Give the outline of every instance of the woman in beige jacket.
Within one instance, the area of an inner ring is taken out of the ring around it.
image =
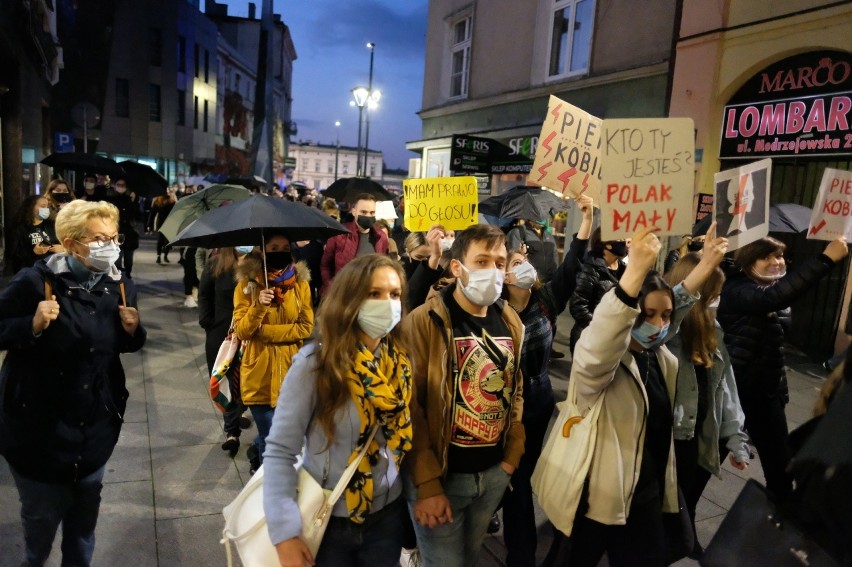
[[[672,410],[677,374],[677,360],[662,343],[671,336],[697,297],[694,293],[721,260],[727,247],[726,239],[709,238],[700,264],[684,282],[673,289],[652,269],[661,246],[652,228],[638,232],[632,240],[627,268],[614,289],[606,293],[595,311],[592,321],[582,334],[575,349],[571,380],[575,380],[579,406],[592,406],[599,396],[603,396],[590,470],[582,486],[582,496],[576,513],[571,540],[570,566],[596,566],[605,551],[611,566],[661,566],[667,564],[662,523],[662,511],[677,512],[677,489],[672,446]]]

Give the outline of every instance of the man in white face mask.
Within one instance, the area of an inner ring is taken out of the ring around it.
[[[425,564],[446,567],[475,565],[490,518],[495,511],[524,450],[522,415],[522,380],[518,370],[524,328],[516,312],[500,298],[507,258],[504,233],[492,225],[475,225],[456,235],[451,250],[450,270],[456,281],[415,309],[407,319],[416,394],[412,399],[413,449],[409,454],[406,495],[413,513],[420,552]]]

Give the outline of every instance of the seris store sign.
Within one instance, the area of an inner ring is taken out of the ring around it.
[[[843,52],[823,51],[796,55],[773,64],[750,79],[730,100],[724,111],[720,157],[752,159],[800,155],[821,156],[852,154],[852,55]]]

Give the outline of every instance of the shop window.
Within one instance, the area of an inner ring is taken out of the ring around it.
[[[120,78],[116,78],[115,83],[115,113],[117,117],[129,117],[129,83],[128,79]]]
[[[452,23],[452,36],[450,52],[451,60],[450,90],[449,94],[451,98],[458,98],[467,97],[468,93],[469,70],[470,66],[472,19],[469,15]]]
[[[552,20],[549,56],[548,77],[553,78],[561,78],[587,72],[589,68],[594,14],[594,0],[556,0],[552,14]]]

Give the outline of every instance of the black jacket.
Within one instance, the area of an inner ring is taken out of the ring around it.
[[[121,246],[122,249],[133,250],[139,247],[139,235],[136,226],[140,216],[139,205],[127,193],[121,194],[117,193],[107,197],[106,200],[117,207],[119,211],[119,221],[118,232],[124,235],[124,242]]]
[[[789,306],[806,292],[835,265],[826,255],[821,254],[789,269],[785,277],[768,286],[758,284],[740,270],[729,274],[722,291],[717,319],[724,331],[725,344],[729,353],[740,397],[771,397],[779,396],[786,401],[788,397],[784,357],[784,342],[785,326],[789,326]]]
[[[617,274],[613,274],[611,270],[607,267],[602,257],[590,253],[586,257],[577,276],[576,287],[570,301],[569,311],[575,322],[571,332],[570,347],[572,351],[582,332],[590,323],[595,309],[601,300],[604,294],[615,286],[624,270],[624,265],[620,260]]]
[[[77,283],[67,266],[66,256],[62,253],[21,271],[0,294],[0,349],[9,349],[0,372],[0,443],[8,463],[24,477],[44,482],[72,482],[95,471],[107,462],[118,440],[128,395],[119,353],[138,351],[145,344],[146,332],[141,323],[132,337],[121,326],[118,311],[121,295],[119,282],[106,275],[88,293]],[[44,279],[50,279],[53,293],[60,305],[60,316],[38,337],[33,336],[32,320],[39,302],[45,299]],[[121,275],[128,306],[136,306],[136,290],[132,281]]]

